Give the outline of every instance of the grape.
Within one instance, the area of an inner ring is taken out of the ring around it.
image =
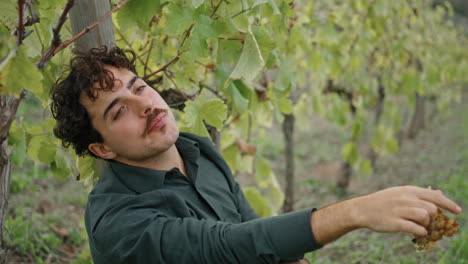
[[[429,251],[436,245],[437,241],[442,239],[444,235],[449,237],[459,232],[458,231],[458,226],[459,226],[458,222],[454,220],[443,214],[443,212],[438,208],[437,214],[431,218],[430,224],[427,227],[428,234],[425,236],[417,236],[412,240],[416,247],[417,251]]]

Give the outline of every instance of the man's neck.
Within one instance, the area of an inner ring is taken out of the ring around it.
[[[158,155],[153,157],[153,158],[140,161],[134,161],[130,160],[120,157],[116,158],[115,160],[129,165],[157,170],[165,170],[167,171],[173,168],[177,168],[185,175],[187,175],[182,157],[178,151],[175,144],[166,151]]]

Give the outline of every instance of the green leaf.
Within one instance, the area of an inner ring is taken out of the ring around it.
[[[373,171],[370,160],[366,159],[359,162],[358,168],[360,172],[361,172],[363,176],[368,176],[372,174],[373,172]]]
[[[352,135],[353,139],[357,139],[361,138],[362,134],[362,127],[361,120],[357,119],[355,119],[352,125],[351,131],[352,129]]]
[[[275,92],[279,92],[283,95],[287,95],[288,93],[296,88],[296,82],[294,68],[294,63],[291,59],[285,58],[281,59],[281,64],[276,77],[274,85],[275,91]]]
[[[26,137],[24,128],[17,126],[17,124],[15,120],[11,125],[8,138],[8,142],[12,150],[11,155],[11,159],[13,163],[14,164],[19,167],[22,167],[25,159],[26,157]]]
[[[177,6],[179,5],[171,4],[167,6],[167,22],[164,28],[164,32],[171,36],[176,36],[180,35],[189,28],[193,21],[193,10],[189,8],[184,8]]]
[[[212,22],[210,18],[204,15],[197,17],[196,24],[191,34],[190,39],[190,49],[195,58],[202,57],[206,57],[209,55],[209,51],[207,43],[207,40],[218,36],[215,30],[212,25]]]
[[[343,147],[342,154],[343,159],[351,164],[353,164],[358,160],[359,154],[357,147],[355,143],[356,142],[349,142]]]
[[[248,188],[244,188],[244,194],[249,203],[257,214],[261,217],[267,217],[273,215],[273,212],[268,203],[262,196],[259,191],[255,188],[251,187],[246,187]]]
[[[373,136],[372,143],[371,141],[372,146],[377,152],[378,153],[383,155],[396,153],[398,150],[398,142],[393,136],[393,131],[390,127],[382,126],[384,125],[379,125],[376,129]]]
[[[244,97],[243,96],[239,90],[239,86],[243,85],[241,81],[236,80],[229,85],[227,89],[227,92],[229,96],[229,100],[231,100],[232,107],[237,113],[241,114],[247,111],[248,109],[249,104],[249,100]]]
[[[264,67],[265,63],[258,45],[255,38],[252,33],[247,34],[242,52],[236,66],[230,76],[230,78],[235,79],[240,79],[242,78],[248,81],[252,81],[262,69]]]
[[[284,201],[284,194],[278,184],[275,184],[269,187],[267,191],[266,196],[273,209],[276,210],[280,208],[283,205]],[[276,179],[276,176],[274,176],[272,177]]]
[[[327,25],[318,28],[317,31],[317,40],[323,43],[324,44],[330,45],[334,44],[338,44],[339,42],[340,33],[337,31],[335,25],[330,23],[325,24]]]
[[[210,138],[210,136],[204,122],[203,123],[203,119],[198,116],[195,120],[194,124],[192,126],[189,131],[190,132],[197,135]]]
[[[231,19],[232,24],[234,25],[237,30],[243,33],[245,33],[249,31],[249,25],[250,27],[249,18],[246,11],[244,13],[236,15],[235,17]]]
[[[256,40],[261,51],[261,53],[263,58],[268,58],[268,57],[270,53],[276,46],[275,42],[267,30],[261,27],[257,26],[252,26],[252,32],[255,37]]]
[[[11,94],[19,94],[23,88],[31,91],[38,95],[43,94],[43,88],[41,84],[42,75],[32,62],[26,57],[25,47],[20,46],[17,51],[16,56],[12,57],[4,66],[0,66],[0,87],[4,87],[5,90],[4,93]],[[27,73],[27,77],[26,79],[24,73]]]
[[[291,114],[293,110],[293,108],[292,101],[290,99],[286,98],[283,97],[278,100],[278,106],[280,111],[284,114]]]
[[[205,0],[192,0],[192,5],[194,8],[198,8]]]
[[[232,144],[222,150],[222,155],[226,162],[228,163],[229,167],[232,171],[236,171],[238,166],[238,162],[240,155],[238,147],[237,148],[236,144]]]
[[[384,147],[385,152],[389,153],[387,154],[392,154],[398,152],[399,147],[398,146],[398,142],[395,138],[391,138],[386,141],[386,143]]]
[[[222,128],[223,121],[227,118],[227,108],[225,104],[221,100],[217,99],[205,99],[206,96],[199,96],[196,100],[187,102],[184,110],[185,114],[185,118],[189,127],[197,127],[197,131],[201,132],[204,130],[199,126],[202,126],[204,121],[208,124],[218,129]]]
[[[129,0],[117,13],[117,19],[119,23],[120,27],[125,29],[137,26],[141,28],[149,28],[149,24],[153,16],[159,13],[161,10],[160,0]]]
[[[214,99],[205,103],[200,111],[200,114],[205,121],[210,125],[216,127],[214,128],[221,129],[222,127],[223,121],[226,119],[227,115],[227,109],[226,105],[222,101],[218,99]]]
[[[0,2],[0,24],[10,27],[11,31],[15,25],[17,18],[18,13],[16,10],[16,1],[3,0],[1,1]]]
[[[33,136],[30,141],[29,144],[27,153],[29,157],[31,157],[34,161],[39,162],[43,164],[50,164],[55,158],[56,150],[56,146],[51,138],[47,136]]]
[[[273,9],[274,10],[274,14],[277,15],[281,15],[281,13],[279,9],[274,1],[275,0],[268,0],[268,2]]]
[[[255,178],[258,185],[263,188],[266,188],[272,184],[272,171],[269,162],[264,158],[259,156],[256,160],[255,167]]]
[[[54,162],[53,161],[52,171],[55,177],[60,178],[58,179],[63,179],[67,178],[70,174],[72,168],[71,163],[69,160],[69,155],[64,151],[63,147],[59,146],[61,147],[57,147],[57,149]]]
[[[77,166],[80,173],[80,180],[85,180],[94,177],[96,164],[95,163],[96,159],[90,156],[86,156],[84,157],[79,157],[77,161]]]

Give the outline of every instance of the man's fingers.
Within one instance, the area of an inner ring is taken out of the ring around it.
[[[411,233],[417,236],[423,236],[427,235],[427,230],[422,226],[412,221],[401,219],[399,223],[399,228],[401,232],[404,232]]]
[[[436,191],[427,189],[423,189],[419,192],[418,193],[418,197],[419,197],[424,200],[435,204],[440,207],[453,213],[457,214],[461,213],[461,209],[459,205],[454,202],[443,195],[440,191]]]
[[[400,208],[399,211],[400,217],[414,222],[424,227],[429,225],[431,217],[430,213],[425,209],[424,208],[414,207],[406,207],[404,208]]]
[[[433,216],[437,214],[437,210],[438,208],[434,203],[426,201],[427,200],[408,200],[410,201],[406,201],[404,205],[408,207],[419,208],[426,210],[430,216]]]

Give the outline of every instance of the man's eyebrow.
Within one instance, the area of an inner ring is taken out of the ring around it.
[[[110,111],[112,107],[120,101],[120,97],[118,97],[114,99],[107,107],[104,112],[103,117],[104,121],[106,118],[106,116],[109,111],[109,109]]]
[[[133,77],[133,78],[129,81],[127,85],[127,89],[130,89],[139,78],[140,80],[140,77],[136,75],[134,76]]]
[[[120,101],[120,97],[117,97],[109,104],[105,110],[103,116],[104,121],[106,118],[107,113],[111,110],[112,107]],[[127,89],[130,89],[139,78],[140,80],[140,77],[136,75],[135,76],[134,75],[130,81],[129,81],[127,85]]]

